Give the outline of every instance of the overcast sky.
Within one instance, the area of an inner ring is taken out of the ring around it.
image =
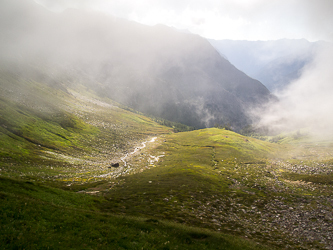
[[[217,39],[252,40],[274,40],[284,38],[288,38],[295,39],[304,38],[310,41],[324,40],[333,42],[333,0],[138,0],[34,0],[53,10],[61,11],[67,8],[92,8],[100,11],[107,12],[113,15],[142,23],[148,25],[163,24],[192,32],[207,38]]]

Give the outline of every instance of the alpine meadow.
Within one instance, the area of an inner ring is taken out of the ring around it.
[[[332,46],[330,42],[298,40],[252,41],[230,40],[207,37],[185,29],[162,24],[149,25],[148,21],[159,4],[164,3],[161,14],[178,13],[180,6],[171,11],[166,2],[156,4],[149,1],[142,1],[142,6],[155,6],[141,23],[141,4],[103,1],[65,1],[1,0],[0,8],[0,249],[240,249],[333,249],[333,139],[331,111],[333,107],[332,97]],[[132,19],[107,13],[108,3],[120,14],[126,12],[126,6],[137,6],[137,10],[130,12]],[[191,19],[197,26],[203,28],[211,22],[207,19]],[[213,6],[220,6],[214,1],[207,1],[206,11]],[[188,3],[185,8],[188,15],[195,3]],[[233,12],[232,3],[228,0],[230,16]]]

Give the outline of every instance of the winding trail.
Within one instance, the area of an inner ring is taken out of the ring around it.
[[[127,165],[126,159],[133,155],[134,155],[138,152],[144,148],[145,148],[147,143],[151,143],[155,141],[157,138],[158,137],[154,137],[149,141],[142,142],[142,146],[140,147],[135,148],[133,152],[125,154],[125,156],[121,158],[121,160],[124,164],[124,167],[128,166]]]
[[[95,177],[105,178],[111,175],[117,178],[118,177],[123,173],[126,173],[127,171],[128,170],[124,171],[124,169],[127,165],[127,159],[136,154],[146,147],[147,145],[147,143],[151,143],[155,141],[157,138],[158,137],[153,137],[151,140],[142,142],[141,146],[135,148],[133,152],[127,153],[120,159],[124,164],[125,165],[121,166],[114,171],[109,173],[103,174]],[[149,156],[157,159],[155,160],[158,161],[159,157],[163,157],[164,155],[156,157],[152,156]]]

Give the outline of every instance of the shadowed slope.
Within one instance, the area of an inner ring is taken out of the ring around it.
[[[37,73],[47,71],[61,78],[64,74],[74,79],[79,80],[102,96],[110,97],[114,100],[140,111],[199,128],[230,124],[237,130],[252,122],[247,113],[247,109],[263,104],[271,98],[269,91],[258,81],[248,77],[219,55],[209,42],[199,36],[181,33],[170,28],[159,25],[150,27],[120,19],[107,16],[99,13],[77,10],[68,10],[60,14],[50,13],[30,3],[28,8],[23,7],[28,3],[20,5],[21,0],[3,2],[4,11],[15,13],[24,10],[25,14],[16,19],[15,25],[10,22],[11,15],[3,15],[3,23],[11,23],[0,27],[5,38],[0,50],[0,56],[8,61],[23,65],[33,62],[37,65],[44,65],[41,69],[36,68]],[[4,8],[11,5],[15,6],[12,8]],[[27,32],[23,27],[27,27]]]

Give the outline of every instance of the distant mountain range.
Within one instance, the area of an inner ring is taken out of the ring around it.
[[[259,81],[247,76],[219,54],[207,40],[196,35],[182,33],[170,28],[159,25],[151,27],[93,12],[72,9],[61,13],[53,13],[31,1],[21,0],[6,0],[1,2],[0,11],[0,55],[2,67],[16,73],[28,75],[32,80],[55,85],[62,88],[80,82],[101,96],[105,96],[139,111],[199,128],[226,125],[238,130],[252,122],[247,110],[260,105],[272,98],[268,89]]]
[[[317,49],[324,42],[310,42],[304,39],[280,39],[282,40],[270,41],[252,41],[230,40],[209,40],[212,45],[227,59],[240,70],[244,72],[249,76],[262,82],[269,90],[273,91],[282,89],[295,79],[299,78],[305,66],[309,64],[312,61]]]

